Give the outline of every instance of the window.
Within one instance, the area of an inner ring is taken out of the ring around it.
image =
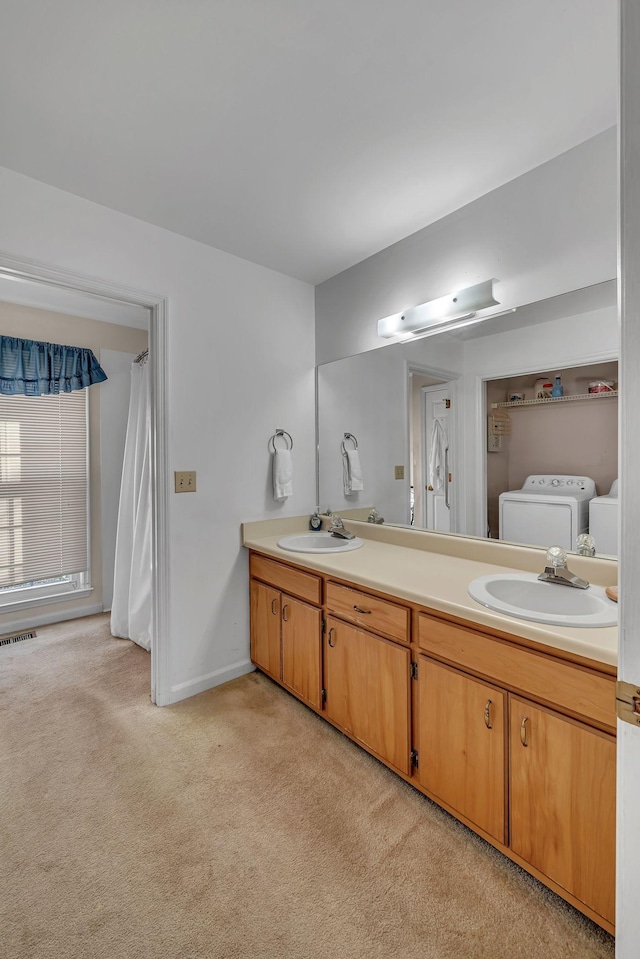
[[[87,390],[39,396],[0,396],[0,608],[65,596],[88,585],[89,554],[88,543],[88,483]]]

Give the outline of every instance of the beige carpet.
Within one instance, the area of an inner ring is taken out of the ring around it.
[[[149,654],[127,642],[111,639],[105,616],[40,629],[37,639],[0,649],[0,745],[2,800],[0,847],[0,955],[5,959],[122,959],[126,958],[297,959],[433,959],[539,959],[613,957],[613,940],[261,675],[255,673],[175,706],[159,709],[149,703]]]

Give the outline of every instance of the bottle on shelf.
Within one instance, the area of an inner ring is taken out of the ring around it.
[[[564,396],[564,391],[561,380],[561,376],[557,375],[555,379],[555,383],[551,391],[551,396],[555,398]]]

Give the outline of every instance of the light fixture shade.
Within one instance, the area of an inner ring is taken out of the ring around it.
[[[500,304],[493,296],[493,284],[495,280],[491,279],[409,309],[400,314],[390,316],[378,321],[378,336],[386,338],[407,334],[418,334],[433,327],[446,326],[449,322],[473,316],[476,312]]]

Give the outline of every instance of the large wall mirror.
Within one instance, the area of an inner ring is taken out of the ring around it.
[[[500,493],[520,489],[529,474],[547,475],[549,483],[563,475],[593,480],[597,496],[608,494],[617,476],[617,367],[619,335],[615,284],[613,280],[518,308],[516,312],[454,332],[437,334],[409,343],[396,343],[319,366],[317,370],[319,506],[336,512],[375,507],[386,522],[473,536],[501,536]],[[347,447],[357,444],[364,489],[347,495],[344,488],[342,443],[348,433]],[[545,528],[545,513],[537,512],[524,528],[532,532],[501,537],[544,546],[556,530]],[[559,376],[564,395],[543,403],[535,402],[544,380],[555,386]],[[602,540],[595,550],[612,556],[616,551]],[[580,502],[584,492],[576,486],[573,501]],[[542,486],[545,492],[558,494],[559,490]]]

